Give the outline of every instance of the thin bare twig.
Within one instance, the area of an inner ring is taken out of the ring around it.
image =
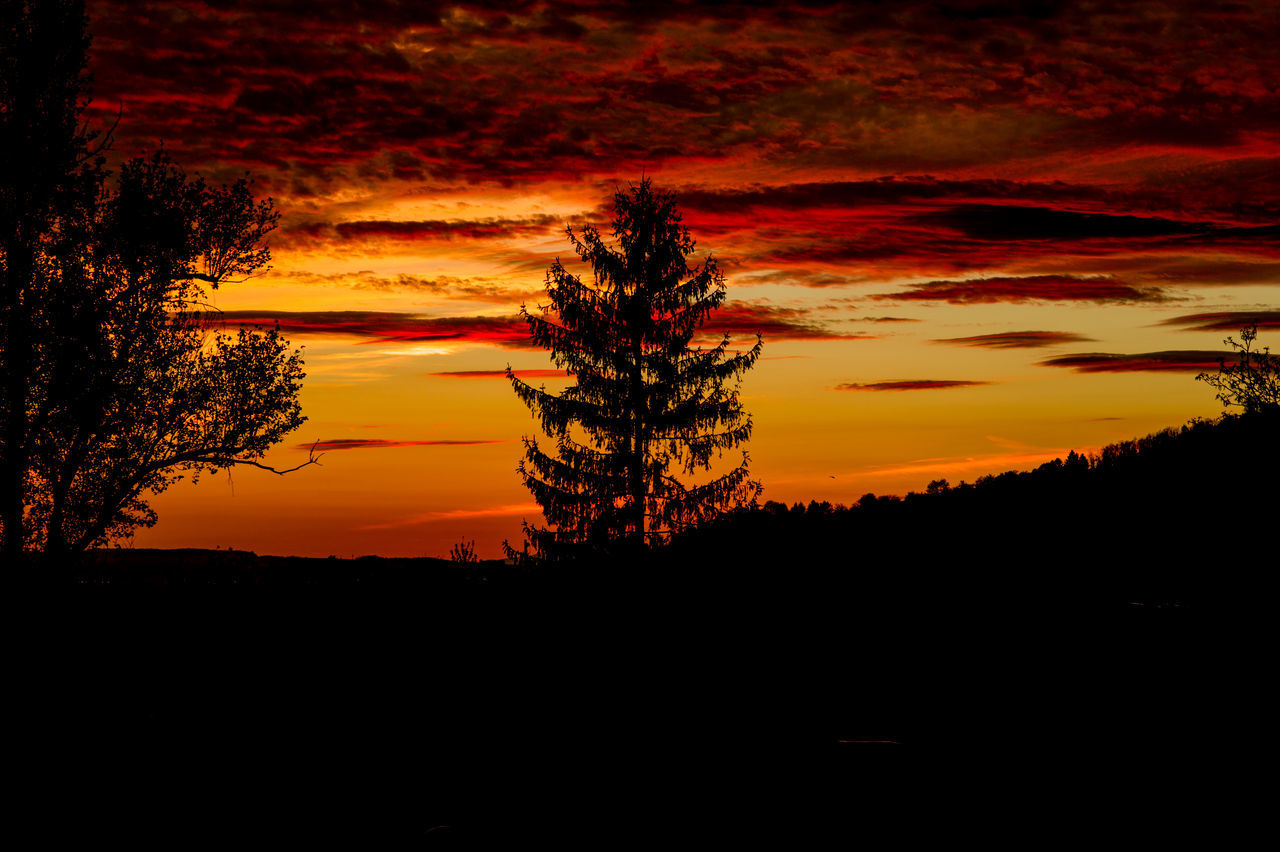
[[[307,461],[295,467],[283,470],[257,462],[248,460],[225,457],[206,457],[200,460],[202,462],[224,464],[229,466],[238,465],[247,465],[279,475],[291,473],[313,464],[319,466],[319,459],[323,457],[324,453],[316,454],[315,449],[319,442],[318,438],[309,451],[309,457]]]

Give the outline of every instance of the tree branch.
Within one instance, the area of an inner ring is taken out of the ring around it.
[[[274,467],[250,460],[237,459],[233,457],[204,457],[199,461],[225,465],[229,467],[236,465],[247,465],[279,475],[283,475],[297,471],[313,464],[319,466],[319,459],[323,457],[324,453],[316,454],[315,449],[320,441],[316,440],[309,452],[309,457],[307,461],[292,468],[281,470]]]

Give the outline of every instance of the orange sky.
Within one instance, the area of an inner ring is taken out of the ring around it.
[[[771,8],[652,4],[646,14],[595,3],[463,5],[262,2],[243,12],[199,2],[131,3],[91,2],[98,117],[124,107],[114,151],[124,157],[163,141],[179,163],[224,179],[249,170],[284,214],[270,273],[215,294],[228,320],[275,320],[306,352],[305,425],[268,459],[288,468],[307,458],[304,444],[330,442],[321,463],[282,478],[249,468],[174,487],[153,501],[161,522],[135,536],[136,547],[223,547],[298,555],[443,555],[462,538],[490,557],[539,513],[515,473],[522,438],[537,426],[496,370],[549,368],[545,354],[527,347],[514,314],[523,300],[535,304],[550,260],[572,258],[564,225],[607,224],[613,187],[646,174],[678,195],[692,234],[725,268],[730,298],[715,327],[746,339],[764,333],[764,357],[742,386],[756,428],[748,449],[766,500],[852,502],[866,492],[903,493],[943,476],[956,483],[1217,413],[1212,390],[1192,379],[1246,316],[1263,319],[1262,342],[1275,342],[1280,321],[1280,17],[1274,4],[901,3],[851,11],[830,3]]]

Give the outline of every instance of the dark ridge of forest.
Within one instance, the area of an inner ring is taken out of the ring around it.
[[[1280,411],[1201,420],[1109,446],[1090,456],[1072,453],[1027,472],[1006,472],[953,486],[942,480],[906,497],[865,495],[854,506],[765,504],[762,508],[727,516],[675,541],[666,563],[675,568],[705,566],[721,575],[791,575],[796,582],[831,583],[848,593],[859,589],[911,588],[921,595],[992,595],[1044,602],[1053,598],[1100,603],[1192,603],[1251,597],[1274,567],[1280,515]]]
[[[867,495],[852,506],[766,502],[762,507],[734,512],[683,536],[640,560],[604,559],[537,570],[520,569],[497,559],[465,563],[445,559],[366,557],[351,559],[262,556],[242,551],[109,549],[74,557],[27,556],[27,578],[58,583],[162,586],[257,585],[277,587],[350,585],[443,591],[452,588],[549,588],[587,592],[620,583],[634,591],[757,588],[803,593],[824,588],[857,598],[894,593],[918,598],[993,596],[1046,603],[1053,599],[1089,599],[1097,603],[1193,603],[1206,595],[1247,594],[1275,549],[1280,477],[1280,415],[1266,413],[1202,420],[1109,446],[1089,457],[1074,453],[1031,470],[985,476],[972,483],[931,482],[928,491],[899,497]]]

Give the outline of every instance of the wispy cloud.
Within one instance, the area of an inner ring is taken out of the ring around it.
[[[1168,298],[1160,288],[1148,286],[1136,286],[1109,276],[1088,277],[1067,275],[1036,275],[1019,277],[999,276],[982,278],[938,280],[909,284],[902,291],[872,295],[873,299],[907,301],[943,301],[955,304],[987,304],[1000,302],[1067,301],[1111,303],[1158,302]]]
[[[1084,342],[1091,339],[1074,333],[1046,331],[1018,331],[970,336],[966,337],[938,339],[934,342],[962,345],[974,347],[1003,349],[1014,348],[1039,348],[1067,343]]]
[[[333,223],[325,222],[312,222],[288,228],[284,235],[287,245],[296,246],[311,244],[341,243],[416,244],[431,240],[488,240],[550,234],[563,227],[563,219],[548,215],[540,215],[519,219],[490,218],[481,220],[362,220]]]
[[[982,475],[1000,473],[1010,469],[1027,469],[1067,455],[1071,448],[976,456],[920,460],[883,467],[868,471],[858,471],[856,475],[871,477],[917,474],[924,476],[936,476],[942,474],[972,473]],[[1074,451],[1084,454],[1096,452],[1098,447],[1075,447]]]
[[[471,509],[462,509],[428,512],[360,527],[361,530],[378,530],[421,525],[440,521],[463,520],[487,517],[514,517],[524,515],[539,516],[542,508],[536,503],[519,503]]]
[[[1230,311],[1199,313],[1175,317],[1165,320],[1160,324],[1182,326],[1191,331],[1238,331],[1244,326],[1255,325],[1260,329],[1280,329],[1280,310],[1259,310],[1257,311]]]
[[[517,315],[503,316],[443,317],[412,313],[363,311],[258,311],[236,310],[208,314],[209,321],[226,325],[278,325],[285,334],[310,334],[343,335],[363,338],[365,343],[484,343],[510,348],[535,348],[529,338],[527,324]]]
[[[509,441],[488,439],[480,440],[394,440],[372,439],[332,439],[297,445],[296,449],[313,449],[320,451],[390,448],[416,446],[458,446],[509,443]]]
[[[1055,357],[1038,362],[1044,366],[1070,368],[1077,372],[1088,373],[1166,372],[1199,372],[1218,368],[1220,361],[1233,366],[1237,360],[1233,353],[1201,350],[1170,350],[1137,354],[1087,353]]]
[[[843,383],[836,386],[836,390],[853,391],[872,391],[893,392],[946,389],[986,385],[991,383],[984,381],[952,380],[899,380],[867,383]]]

